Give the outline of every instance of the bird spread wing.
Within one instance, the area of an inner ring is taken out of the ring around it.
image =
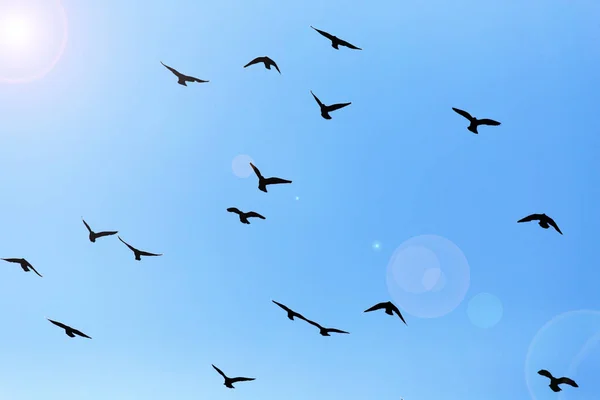
[[[21,263],[21,259],[17,258],[4,258],[2,259],[8,262],[17,263]]]
[[[392,303],[392,312],[395,312],[403,322],[406,326],[407,324],[399,309],[394,305]]]
[[[72,331],[73,333],[82,337],[88,338],[90,339],[92,338],[82,332],[78,330],[74,329],[72,329]]]
[[[478,120],[478,124],[480,125],[484,125],[495,126],[501,125],[501,123],[497,121],[490,119],[489,119],[485,118],[487,119],[482,119]]]
[[[271,178],[265,179],[265,185],[275,184],[279,184],[292,183],[292,181],[283,179],[282,178],[272,177]]]
[[[225,374],[217,367],[212,364],[211,364],[216,371],[222,376],[225,378],[227,378]]]
[[[347,47],[351,49],[362,50],[361,48],[357,47],[346,41],[339,39],[338,40],[339,45],[341,45]]]
[[[123,242],[128,248],[135,252],[136,251],[137,251],[139,250],[135,248],[126,242],[118,236],[119,240]]]
[[[274,66],[277,71],[281,74],[281,72],[277,64],[276,63],[276,62],[269,58],[270,59],[268,59],[271,65]]]
[[[548,371],[544,369],[540,370],[538,372],[539,375],[544,376],[550,379],[554,379],[553,378],[552,374]]]
[[[48,320],[55,325],[60,327],[64,329],[71,329],[70,327],[60,322],[49,319]]]
[[[261,62],[261,57],[258,57],[254,59],[244,66],[245,69],[247,67],[258,63]]]
[[[335,37],[327,32],[320,30],[312,26],[310,27],[319,33],[323,36],[331,40],[334,40]]]
[[[82,219],[83,222],[86,227],[90,233],[94,233],[93,232],[90,227],[85,220]]]
[[[311,91],[311,93],[314,98],[320,107],[324,107],[324,105],[316,95]]]
[[[255,380],[255,378],[237,377],[231,379],[231,383],[233,383],[243,381],[251,381]]]
[[[41,273],[40,275],[39,272],[28,262],[27,261],[27,266],[32,270],[39,276],[42,277]]]
[[[263,177],[259,169],[252,163],[250,163],[250,165],[258,178],[261,179],[263,179]]]
[[[342,330],[341,330],[333,328],[328,328],[326,329],[328,332],[339,333],[348,334],[350,333]]]
[[[143,256],[162,256],[162,254],[152,253],[144,251],[138,250],[139,254]]]
[[[385,308],[385,303],[379,303],[366,310],[363,312],[369,312],[374,311],[376,310]]]
[[[321,329],[324,328],[321,325],[313,321],[306,318],[303,318],[306,322]]]
[[[180,72],[171,67],[166,65],[161,61],[161,64],[171,71],[174,74],[179,77],[183,76],[182,75]]]
[[[103,232],[96,233],[97,238],[98,237],[102,237],[107,236],[114,235],[118,233],[118,231],[101,231]]]
[[[549,217],[545,218],[547,219],[548,224],[555,228],[555,230],[561,234],[563,233],[561,231],[553,219]]]
[[[341,103],[335,104],[328,106],[327,105],[327,110],[330,111],[334,111],[342,108],[347,106],[351,104],[351,102],[347,102],[349,103]]]
[[[273,304],[274,303],[283,309],[289,312],[290,312],[294,311],[292,310],[286,306],[276,301],[272,300]]]
[[[518,223],[534,221],[535,220],[539,220],[543,217],[542,216],[541,214],[532,214],[519,220]]]
[[[577,383],[571,379],[567,377],[562,377],[557,379],[557,383],[560,384],[567,384],[574,387],[578,387]]]
[[[249,211],[251,212],[246,213],[246,217],[248,218],[252,217],[256,217],[262,219],[266,219],[265,217],[260,214],[253,211]]]
[[[463,110],[456,108],[452,107],[453,110],[460,115],[471,121],[473,118],[469,113]]]
[[[230,212],[235,213],[239,215],[242,213],[238,208],[234,207],[231,207],[226,209],[228,210],[226,211]]]

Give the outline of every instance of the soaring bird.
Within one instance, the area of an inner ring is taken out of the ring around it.
[[[262,57],[258,57],[254,59],[244,66],[245,69],[249,66],[259,63],[264,63],[265,68],[269,70],[271,69],[271,66],[274,66],[277,71],[281,74],[281,72],[279,68],[275,62],[270,58],[266,56]]]
[[[202,83],[206,83],[210,81],[206,80],[203,80],[190,76],[185,75],[181,73],[173,68],[166,65],[161,61],[161,64],[171,71],[172,73],[178,77],[178,81],[177,83],[184,86],[187,86],[186,82],[190,82],[191,83],[195,82]]]
[[[402,321],[406,324],[406,322],[398,308],[392,303],[392,302],[388,301],[387,302],[383,302],[379,303],[364,311],[365,312],[369,312],[381,309],[385,309],[385,313],[389,315],[393,315],[394,312],[399,316]]]
[[[92,339],[92,338],[78,330],[71,327],[60,322],[55,321],[47,318],[51,323],[64,329],[67,336],[74,338],[75,336],[76,335],[87,338]]]
[[[125,244],[129,249],[133,251],[135,256],[135,260],[141,261],[141,256],[162,256],[162,254],[157,254],[139,250],[130,245],[118,236],[119,240]]]
[[[304,320],[310,324],[315,326],[318,327],[322,336],[330,336],[329,333],[336,333],[349,334],[349,332],[333,328],[326,328],[315,322],[304,318]]]
[[[286,306],[276,301],[273,300],[271,301],[280,307],[284,310],[287,311],[287,316],[290,320],[294,320],[294,317],[297,317],[303,320],[307,321],[305,317],[289,308]]]
[[[238,214],[239,216],[240,221],[245,224],[250,224],[248,218],[255,217],[262,219],[267,219],[263,216],[253,211],[247,212],[243,212],[239,210],[240,209],[233,207],[227,208],[227,211]]]
[[[231,378],[227,377],[220,369],[212,364],[211,364],[216,371],[224,378],[224,385],[229,388],[234,389],[233,383],[244,381],[252,381],[256,379],[254,378],[239,377]]]
[[[34,271],[38,276],[42,277],[42,275],[37,272],[37,271],[26,259],[22,258],[3,258],[1,259],[8,262],[20,264],[21,268],[26,272],[30,272],[30,269]]]
[[[249,163],[258,178],[259,182],[258,189],[266,193],[267,193],[266,185],[276,184],[283,184],[292,183],[292,181],[279,178],[275,177],[265,178],[261,173],[259,169],[252,163]]]
[[[97,233],[93,231],[83,218],[82,219],[82,220],[89,232],[89,239],[91,242],[95,242],[97,238],[99,238],[105,236],[114,235],[118,233],[118,231],[107,231],[97,232]]]
[[[547,214],[533,214],[523,218],[517,221],[519,223],[532,221],[537,220],[540,227],[547,229],[551,226],[559,233],[562,235],[561,231],[553,219],[546,215]]]
[[[317,96],[311,90],[310,92],[320,107],[321,115],[323,118],[329,120],[333,118],[329,115],[329,112],[333,112],[334,111],[345,107],[353,103],[350,102],[346,103],[340,103],[331,105],[327,105],[323,104]]]
[[[481,125],[497,126],[501,124],[501,123],[494,120],[488,119],[478,119],[470,115],[468,112],[452,107],[455,112],[469,120],[470,124],[467,129],[473,133],[478,134],[477,128]]]
[[[549,387],[555,392],[560,392],[562,389],[558,385],[562,384],[566,384],[574,387],[578,387],[577,383],[571,379],[567,377],[556,378],[548,371],[543,369],[538,371],[538,375],[544,376],[550,379]]]
[[[339,46],[343,46],[356,50],[363,50],[353,45],[348,42],[341,39],[324,31],[317,29],[312,26],[310,27],[319,33],[323,36],[331,40],[332,44],[331,44],[334,49],[339,50]]]

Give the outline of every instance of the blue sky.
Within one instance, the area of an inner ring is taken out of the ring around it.
[[[1,84],[0,209],[0,257],[26,257],[44,277],[40,278],[9,263],[1,267],[0,398],[15,400],[301,399],[404,400],[599,399],[600,313],[571,313],[540,331],[553,317],[576,310],[599,310],[596,226],[600,198],[597,154],[600,144],[595,122],[599,102],[600,6],[597,1],[477,1],[375,2],[312,1],[104,1],[100,3],[64,0],[69,36],[63,56],[47,75],[29,83]],[[447,281],[435,306],[454,310],[435,319],[404,310],[408,326],[382,313],[362,314],[371,304],[392,299],[404,311],[399,289],[389,291],[386,278],[395,250],[411,237],[437,234],[461,250],[439,262]],[[294,183],[259,192],[255,177],[239,178],[232,173],[232,159],[248,154],[265,175],[291,179]],[[130,244],[165,256],[139,261],[113,236],[90,244],[81,216],[96,230],[117,230]],[[311,325],[289,321],[270,300],[274,298],[322,324],[350,331],[350,335],[321,337]],[[581,386],[555,395],[535,372],[541,368],[573,377]],[[479,136],[466,131],[467,121],[453,112],[451,106],[503,122],[499,127],[481,127]],[[500,322],[488,329],[477,327],[499,313],[494,307],[468,302],[480,293],[490,293],[503,304]],[[516,220],[541,211],[555,218],[565,235]],[[334,50],[310,25],[331,32],[365,50]],[[256,381],[225,389],[211,362],[229,374],[256,377]],[[233,206],[262,213],[268,218],[243,225],[224,209]],[[211,83],[182,87],[160,61]],[[352,105],[322,120],[310,89],[326,104],[351,101]],[[69,338],[43,318],[63,321],[89,334],[94,340]],[[251,59],[265,54],[276,60],[283,74],[257,66],[242,68]],[[463,300],[451,290],[468,284]],[[51,22],[54,43],[60,43],[60,31]]]

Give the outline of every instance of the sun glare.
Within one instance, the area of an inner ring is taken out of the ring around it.
[[[19,15],[8,15],[3,18],[0,24],[1,31],[0,29],[1,40],[4,45],[19,50],[25,50],[32,46],[33,39],[35,35],[34,25],[30,19],[25,16]]]

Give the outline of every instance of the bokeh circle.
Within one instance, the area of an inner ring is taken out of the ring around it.
[[[434,318],[443,316],[451,312],[463,301],[470,284],[470,269],[466,258],[462,252],[454,243],[447,239],[436,235],[420,235],[412,238],[402,243],[394,252],[387,266],[386,281],[389,293],[393,300],[402,310],[411,315],[423,318]]]
[[[532,400],[551,400],[600,399],[600,380],[597,375],[600,370],[600,310],[580,310],[564,313],[554,317],[541,328],[534,337],[529,347],[525,362],[525,377],[529,393]],[[580,388],[574,388],[567,385],[561,385],[562,391],[555,394],[549,387],[549,379],[537,374],[540,369],[545,369],[549,371],[556,377],[566,376],[576,381]]]
[[[499,323],[503,315],[503,307],[502,303],[498,297],[489,293],[479,293],[470,299],[467,308],[467,314],[470,321],[476,326],[485,329],[490,328]]]
[[[1,0],[0,5],[0,25],[6,25],[10,18],[17,18],[27,21],[32,28],[31,32],[31,46],[11,46],[7,37],[9,33],[4,31],[0,43],[0,82],[13,84],[30,82],[43,77],[51,71],[59,61],[65,50],[68,38],[68,22],[65,10],[60,0]]]
[[[232,170],[235,176],[242,178],[248,178],[253,172],[250,163],[254,163],[254,161],[250,156],[243,154],[235,156],[232,162]]]

